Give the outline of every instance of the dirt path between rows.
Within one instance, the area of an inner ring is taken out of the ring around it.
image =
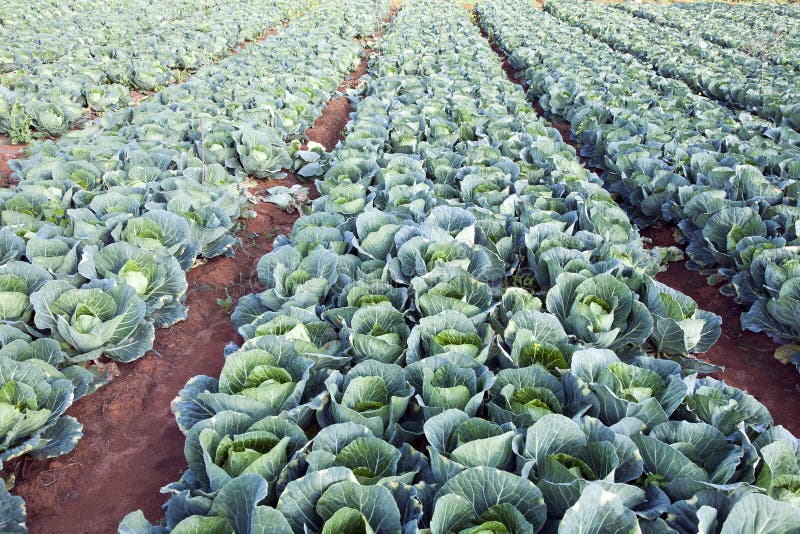
[[[252,206],[258,217],[242,220],[245,228],[239,233],[243,246],[234,258],[215,258],[187,273],[189,318],[169,329],[157,331],[154,350],[138,361],[120,366],[119,376],[96,393],[79,400],[67,411],[84,425],[84,437],[71,454],[40,463],[29,458],[10,463],[17,481],[14,492],[25,499],[28,512],[28,526],[31,534],[107,534],[113,532],[124,515],[139,507],[152,522],[164,516],[160,507],[167,498],[158,492],[162,486],[179,478],[186,465],[183,451],[184,437],[178,428],[169,407],[172,400],[191,377],[200,374],[218,376],[222,367],[224,346],[231,340],[242,342],[230,321],[229,314],[216,300],[225,298],[227,288],[235,304],[241,296],[260,289],[254,268],[261,256],[270,250],[275,236],[281,233],[288,234],[298,215],[284,212],[273,205],[263,203]],[[307,132],[309,140],[319,142],[330,151],[340,138],[352,110],[347,97],[340,96],[329,101],[323,113]],[[270,186],[301,183],[291,174],[286,180],[260,181],[250,192],[259,196]],[[357,69],[339,88],[340,93],[354,86],[367,69],[369,59],[366,55]]]
[[[723,373],[716,373],[715,377],[752,394],[768,408],[776,423],[784,426],[796,435],[800,435],[800,404],[786,399],[796,399],[800,391],[800,376],[793,365],[784,365],[774,358],[773,354],[778,345],[765,335],[741,330],[739,316],[746,309],[719,293],[718,288],[707,285],[704,276],[685,267],[685,261],[672,262],[666,271],[656,276],[657,280],[688,295],[697,301],[701,308],[714,312],[722,317],[722,333],[719,340],[703,358],[726,369]],[[643,236],[652,239],[654,246],[676,245],[673,236],[674,228],[666,226],[647,228],[641,232]],[[493,50],[498,56],[509,80],[527,91],[527,87],[498,45],[481,30],[481,35],[489,40]],[[565,142],[579,149],[571,135],[571,125],[565,121],[556,121],[546,115],[536,99],[532,102],[539,116],[548,121],[558,130]],[[580,157],[582,164],[591,172],[599,174],[603,171],[590,165],[587,159]]]
[[[794,365],[784,365],[772,356],[778,345],[766,335],[742,330],[739,315],[748,309],[739,305],[732,299],[721,294],[718,287],[708,286],[705,277],[696,271],[689,270],[683,260],[670,264],[667,270],[656,275],[657,280],[686,294],[698,302],[699,307],[722,316],[722,331],[719,341],[702,357],[712,363],[725,367],[725,371],[714,376],[751,393],[768,408],[776,423],[785,426],[795,435],[800,435],[800,403],[794,402],[800,392],[800,377]],[[643,237],[650,238],[655,246],[677,245],[673,236],[675,228],[668,226],[653,226],[641,231]]]

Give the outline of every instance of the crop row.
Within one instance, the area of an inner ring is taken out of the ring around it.
[[[795,18],[800,18],[800,7],[792,4],[769,3],[765,3],[762,5],[756,4],[753,10],[755,12],[764,15],[768,15],[773,12]],[[750,6],[742,5],[734,7],[734,11],[741,11],[748,10]]]
[[[91,0],[75,0],[66,4],[53,0],[34,0],[26,3],[10,2],[0,5],[0,72],[8,72],[29,67],[35,64],[52,62],[63,56],[74,55],[76,50],[81,49],[84,55],[89,54],[92,47],[123,42],[135,35],[140,35],[163,24],[168,25],[197,11],[204,11],[219,4],[219,0],[189,0],[148,2],[143,0],[116,0],[112,2],[99,4]]]
[[[152,527],[139,511],[124,518],[119,531],[125,534],[154,534],[216,529],[220,532],[500,532],[642,530],[657,532],[720,525],[725,533],[743,529],[800,528],[800,510],[785,502],[799,476],[796,439],[780,427],[773,427],[767,410],[744,392],[680,368],[701,364],[682,356],[708,349],[719,336],[719,317],[701,310],[690,298],[651,279],[659,267],[659,253],[647,250],[625,214],[554,129],[538,118],[522,92],[505,78],[497,57],[467,16],[447,2],[406,2],[382,42],[365,92],[317,187],[322,195],[257,265],[264,291],[241,298],[233,317],[245,344],[229,346],[220,378],[198,376],[189,381],[171,406],[186,437],[184,449],[189,468],[179,480],[167,486],[166,524]]]
[[[525,21],[514,24],[490,4],[482,4],[481,15],[487,15],[485,25],[508,54],[513,65],[524,72],[527,82],[545,110],[570,122],[581,143],[583,153],[605,169],[604,178],[607,187],[619,196],[640,227],[656,220],[677,221],[688,244],[689,266],[699,269],[717,269],[728,281],[722,291],[752,308],[741,317],[743,327],[789,340],[800,340],[800,280],[795,267],[800,259],[798,242],[800,158],[797,133],[786,127],[773,128],[765,121],[739,116],[708,99],[693,94],[683,82],[657,77],[633,57],[618,52],[548,15],[531,8],[524,9]],[[564,43],[568,43],[570,52],[564,52]]]
[[[219,2],[189,12],[182,18],[169,20],[138,34],[122,34],[104,44],[72,48],[64,57],[48,63],[36,63],[0,75],[0,132],[9,133],[15,140],[28,140],[31,128],[48,135],[62,134],[75,125],[90,111],[105,111],[132,103],[131,89],[157,90],[175,81],[183,75],[180,71],[193,70],[225,55],[236,45],[259,36],[314,4],[314,0],[298,2],[279,1],[272,3],[237,0],[233,2]],[[131,15],[126,11],[118,11],[110,21],[124,21]],[[96,17],[90,10],[84,16]]]
[[[702,13],[675,5],[648,3],[617,3],[614,7],[650,21],[664,28],[671,27],[725,47],[738,49],[759,59],[767,59],[777,64],[800,68],[800,31],[794,27],[798,24],[795,19],[772,14],[766,15],[740,13],[735,19],[724,9],[712,10]]]
[[[291,165],[302,135],[334,94],[342,79],[356,67],[363,52],[355,37],[373,32],[375,16],[370,0],[337,0],[316,8],[275,35],[216,65],[204,67],[191,81],[167,88],[140,106],[111,113],[81,131],[31,147],[33,157],[16,163],[19,187],[0,192],[0,299],[0,388],[8,393],[0,401],[5,439],[0,450],[0,462],[28,453],[40,459],[71,451],[81,434],[80,423],[62,415],[74,399],[91,392],[108,380],[93,362],[103,355],[124,363],[140,357],[153,346],[154,328],[167,327],[185,318],[186,272],[198,256],[234,255],[234,220],[240,216],[244,195],[240,185],[247,172],[263,177]],[[333,18],[333,14],[345,15],[347,23]]]
[[[771,120],[777,125],[786,125],[800,130],[800,72],[788,67],[767,63],[739,51],[691,38],[677,32],[665,30],[662,26],[597,3],[571,0],[554,0],[546,2],[545,9],[559,18],[583,30],[618,50],[631,53],[665,76],[681,79],[694,89],[716,99],[756,113]]]
[[[681,6],[685,10],[705,15],[710,13],[741,22],[747,15],[757,15],[759,22],[763,19],[768,19],[775,24],[785,24],[789,25],[797,23],[793,19],[800,18],[800,7],[791,4],[767,2],[741,3],[737,4],[733,3],[725,5],[723,9],[719,9],[721,6],[712,2],[699,2],[695,3],[686,3]]]
[[[796,18],[800,13],[795,7],[792,11],[791,6],[772,3],[750,6],[733,4],[725,6],[725,9],[719,9],[719,5],[712,2],[698,2],[696,3],[685,3],[679,6],[687,13],[691,13],[701,17],[716,17],[730,21],[737,25],[745,26],[749,24],[756,29],[763,29],[780,34],[797,35],[797,29],[793,27],[797,22]]]

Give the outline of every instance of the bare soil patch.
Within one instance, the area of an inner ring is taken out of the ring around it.
[[[0,135],[0,188],[11,188],[15,186],[17,181],[11,178],[12,170],[9,166],[9,161],[23,157],[27,145],[23,144],[13,144],[7,135]]]

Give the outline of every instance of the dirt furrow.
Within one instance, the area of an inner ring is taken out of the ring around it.
[[[657,280],[686,294],[698,302],[699,306],[722,317],[722,332],[719,340],[702,358],[725,368],[725,372],[713,375],[732,385],[746,390],[752,394],[768,408],[776,423],[783,425],[796,435],[800,434],[800,403],[786,402],[786,398],[795,398],[800,391],[800,378],[793,365],[784,365],[774,358],[773,353],[779,345],[764,334],[741,330],[739,315],[748,309],[739,305],[732,299],[721,294],[718,287],[708,285],[705,277],[698,272],[687,268],[685,260],[670,263],[667,270],[656,275]],[[665,246],[676,245],[673,235],[677,228],[665,225],[648,227],[641,232],[642,236],[650,238],[654,246]]]

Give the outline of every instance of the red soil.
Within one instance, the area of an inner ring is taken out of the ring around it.
[[[257,218],[242,220],[247,227],[238,234],[243,243],[235,258],[216,258],[187,272],[189,318],[167,330],[157,330],[154,350],[140,360],[121,366],[118,377],[94,394],[79,400],[67,411],[84,425],[84,436],[70,455],[46,461],[34,461],[27,457],[6,466],[16,477],[15,493],[25,499],[28,512],[28,526],[31,534],[105,534],[116,531],[119,521],[126,514],[140,507],[152,522],[164,516],[160,507],[167,498],[158,492],[162,486],[179,478],[186,465],[183,451],[184,437],[178,428],[169,407],[171,401],[190,378],[199,374],[218,376],[223,364],[223,348],[231,340],[241,342],[226,312],[216,301],[226,297],[225,288],[232,295],[234,307],[240,296],[260,290],[255,268],[260,257],[271,249],[273,238],[280,233],[288,234],[298,215],[285,213],[271,204],[258,204],[252,207],[257,213]],[[346,97],[338,97],[331,100],[321,116],[307,132],[308,138],[330,149],[338,142],[352,110]],[[294,175],[284,180],[261,181],[251,191],[255,196],[272,186],[300,183]],[[367,68],[369,58],[364,56],[358,68],[338,89],[342,92],[354,85]]]
[[[493,38],[489,38],[489,40],[492,50],[501,58],[501,65],[508,79],[518,85],[523,85],[520,74],[513,68],[508,58],[500,48]],[[484,38],[487,38],[485,33],[481,28],[481,33]],[[537,110],[538,111],[541,115],[541,110]]]
[[[7,163],[11,160],[20,158],[24,156],[24,151],[27,145],[23,144],[12,144],[10,138],[5,135],[0,135],[0,188],[7,188],[14,187],[17,182],[11,178],[12,171]]]
[[[734,300],[719,293],[719,289],[708,285],[704,276],[698,272],[687,269],[684,261],[672,262],[666,271],[658,274],[657,280],[688,295],[697,301],[701,308],[714,312],[722,317],[722,334],[717,343],[703,356],[708,362],[725,367],[725,372],[714,375],[732,385],[747,390],[768,408],[776,423],[785,426],[796,435],[800,435],[800,403],[789,401],[796,398],[800,390],[800,375],[793,365],[783,365],[772,356],[778,345],[764,334],[741,330],[739,315],[748,309],[737,304]],[[641,234],[653,240],[653,244],[659,246],[674,245],[673,228],[666,226],[646,228]]]
[[[342,137],[352,109],[347,96],[339,96],[329,101],[322,116],[318,118],[313,126],[306,131],[308,139],[322,144],[327,151],[331,151]],[[358,80],[367,72],[369,64],[369,55],[365,55],[356,69],[351,75],[336,91],[344,93],[348,88],[353,88],[358,84]]]

